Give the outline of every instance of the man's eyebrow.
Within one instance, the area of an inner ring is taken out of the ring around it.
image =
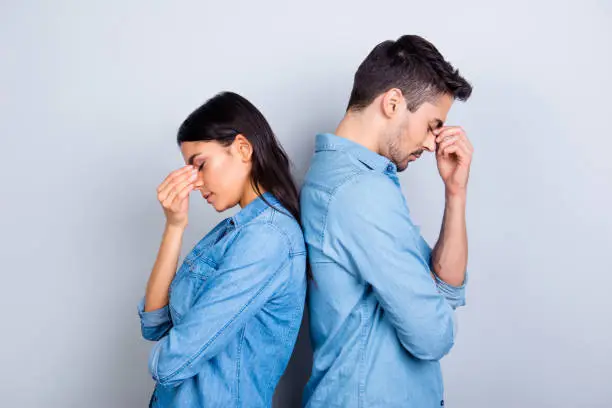
[[[443,121],[439,119],[435,119],[433,122],[435,123],[434,128],[435,129],[437,129],[443,127]]]

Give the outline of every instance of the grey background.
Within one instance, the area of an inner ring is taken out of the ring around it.
[[[388,2],[322,1],[301,2],[7,1],[0,2],[1,268],[2,335],[0,339],[0,405],[4,407],[144,407],[153,387],[145,365],[151,345],[140,338],[136,309],[155,257],[165,221],[154,190],[167,173],[183,164],[174,140],[178,125],[190,111],[219,90],[235,90],[253,101],[266,115],[295,164],[295,177],[301,180],[309,162],[316,131],[333,131],[345,108],[355,68],[376,43],[410,32],[427,36],[476,87],[471,101],[454,106],[448,123],[463,125],[476,148],[469,191],[470,280],[467,306],[458,312],[459,330],[456,347],[443,362],[448,407],[609,407],[612,403],[611,232],[612,186],[610,112],[612,45],[612,4],[605,0],[573,2],[397,1]],[[432,244],[436,240],[443,208],[443,191],[432,156],[427,156],[401,176],[415,218]],[[278,407],[296,407],[311,364],[307,336],[303,335],[276,397]],[[183,255],[222,217],[194,195]]]

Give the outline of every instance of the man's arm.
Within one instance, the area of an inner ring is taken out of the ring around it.
[[[433,131],[436,135],[436,157],[440,175],[445,185],[445,207],[440,236],[433,250],[431,264],[433,270],[438,277],[450,285],[459,286],[463,284],[466,272],[468,252],[466,222],[465,218],[468,180],[473,151],[473,148],[463,129],[459,127],[444,127]]]
[[[348,182],[338,190],[330,202],[323,247],[325,253],[359,281],[369,285],[385,312],[385,316],[394,327],[399,341],[413,357],[424,360],[438,360],[448,353],[454,342],[454,329],[453,310],[430,276],[429,258],[424,257],[420,248],[421,244],[412,224],[400,189],[385,175],[373,173]]]
[[[447,196],[441,230],[439,238],[433,250],[431,264],[433,270],[437,276],[447,283],[453,286],[460,286],[464,282],[467,263],[467,237],[465,217],[465,211],[466,203],[465,196],[459,196],[451,197]]]

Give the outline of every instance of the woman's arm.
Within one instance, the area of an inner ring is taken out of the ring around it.
[[[183,233],[184,229],[179,227],[167,224],[163,236],[162,241],[154,267],[148,282],[145,296],[138,305],[138,311],[141,321],[141,330],[143,338],[153,341],[157,341],[167,334],[173,325],[169,311],[168,302],[168,295],[169,287],[174,277],[178,261]]]
[[[146,288],[144,311],[147,312],[162,308],[168,304],[168,290],[177,270],[178,260],[182,243],[182,239],[185,228],[181,226],[172,225],[167,223],[163,235],[157,257]]]
[[[152,349],[149,359],[149,369],[154,379],[159,385],[173,387],[194,376],[201,371],[204,365],[226,347],[254,316],[261,311],[266,303],[288,279],[287,269],[291,263],[290,244],[287,238],[271,224],[263,223],[252,223],[241,230],[228,248],[218,266],[214,275],[207,279],[207,283],[201,287],[193,306],[168,331]]]
[[[189,193],[193,190],[197,172],[190,164],[170,173],[157,189],[158,199],[163,208],[166,218],[166,224],[157,257],[146,288],[144,311],[148,312],[160,309],[168,304],[168,290],[176,272],[183,234],[187,225],[188,217]]]

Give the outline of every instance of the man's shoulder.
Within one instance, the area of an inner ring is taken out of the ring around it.
[[[345,180],[336,187],[330,199],[330,211],[348,211],[364,209],[374,212],[382,210],[383,211],[394,205],[401,204],[402,191],[386,174],[368,171],[364,171]]]
[[[306,174],[304,181],[303,189],[313,188],[323,190],[330,192],[336,189],[350,179],[363,173],[364,169],[359,166],[350,155],[342,151],[326,151],[317,153],[314,157]]]
[[[362,186],[372,184],[378,188],[394,188],[395,186],[392,180],[385,174],[379,171],[373,170],[364,165],[351,155],[341,151],[334,151],[332,152],[324,152],[315,156],[306,174],[302,189],[322,189],[330,193],[334,193],[343,189],[349,189],[355,184]],[[329,153],[334,155],[329,158],[323,153]]]

